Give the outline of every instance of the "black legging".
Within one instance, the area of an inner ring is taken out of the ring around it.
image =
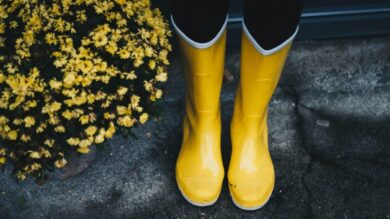
[[[302,6],[302,0],[244,0],[244,22],[251,35],[261,47],[268,50],[276,47],[289,38],[295,31],[298,25]],[[172,15],[176,24],[188,37],[197,42],[207,42],[213,39],[217,34],[225,21],[228,11],[228,0],[172,0]]]

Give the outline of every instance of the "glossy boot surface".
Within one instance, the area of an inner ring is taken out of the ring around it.
[[[268,105],[280,77],[291,43],[286,44],[285,46],[276,52],[269,55],[264,55],[258,51],[245,33],[242,34],[241,57],[241,73],[240,80],[235,99],[234,110],[231,127],[232,153],[228,173],[229,188],[231,196],[235,204],[240,208],[246,210],[255,210],[261,207],[267,202],[271,195],[274,187],[275,177],[274,167],[270,155],[268,147],[267,112]]]
[[[178,39],[184,64],[185,80],[186,85],[185,104],[186,112],[183,123],[183,141],[176,165],[176,180],[179,188],[184,198],[192,204],[198,206],[207,206],[213,204],[219,196],[224,176],[224,169],[221,154],[221,121],[220,102],[219,100],[223,77],[226,39],[226,32],[224,29],[217,40],[211,45],[206,48],[195,48],[179,37]]]

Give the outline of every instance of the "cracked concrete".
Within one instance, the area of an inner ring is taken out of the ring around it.
[[[0,175],[0,218],[242,218],[390,218],[390,170],[390,36],[368,38],[299,42],[294,45],[286,64],[280,83],[270,104],[269,113],[269,144],[276,171],[276,183],[274,192],[268,204],[258,211],[246,212],[235,207],[230,199],[226,179],[220,197],[215,205],[205,208],[192,207],[181,196],[177,188],[174,175],[174,167],[181,141],[181,122],[184,111],[183,93],[184,85],[178,60],[174,57],[165,98],[158,106],[161,110],[161,115],[144,126],[135,128],[134,133],[139,137],[125,139],[118,136],[97,152],[95,162],[83,173],[67,180],[50,179],[40,187],[30,179],[24,182],[16,182],[11,175],[12,168],[8,165]],[[222,139],[224,164],[227,170],[231,149],[229,129],[235,91],[239,77],[239,54],[237,48],[231,48],[227,56],[226,65],[236,79],[232,82],[225,82],[221,98],[223,125]]]

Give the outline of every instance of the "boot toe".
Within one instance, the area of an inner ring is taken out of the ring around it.
[[[242,181],[235,183],[229,183],[229,188],[232,199],[235,205],[240,208],[244,210],[256,210],[264,206],[268,201],[271,195],[273,190],[274,184],[273,182],[267,183],[267,185],[262,184],[255,181]]]
[[[223,179],[221,179],[214,177],[184,177],[177,180],[178,186],[183,196],[187,201],[196,206],[208,206],[214,204],[218,198],[221,190],[222,184]]]

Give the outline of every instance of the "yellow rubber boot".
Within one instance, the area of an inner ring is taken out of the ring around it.
[[[253,39],[244,31],[242,35],[241,54],[241,72],[240,81],[235,99],[234,110],[231,127],[232,153],[228,172],[229,190],[234,203],[240,208],[246,210],[255,210],[261,208],[269,199],[272,193],[274,187],[275,175],[273,165],[268,148],[267,109],[270,100],[278,82],[282,70],[292,42],[286,41],[275,53],[264,55],[254,44]]]
[[[221,153],[221,129],[220,94],[223,78],[226,37],[225,24],[223,28],[212,42],[205,44],[201,44],[196,47],[175,27],[179,35],[178,40],[180,47],[181,56],[183,57],[186,87],[185,102],[186,112],[183,123],[183,141],[176,165],[176,179],[179,189],[186,200],[192,204],[198,206],[207,206],[215,203],[219,196],[221,189],[224,176],[224,170]]]

